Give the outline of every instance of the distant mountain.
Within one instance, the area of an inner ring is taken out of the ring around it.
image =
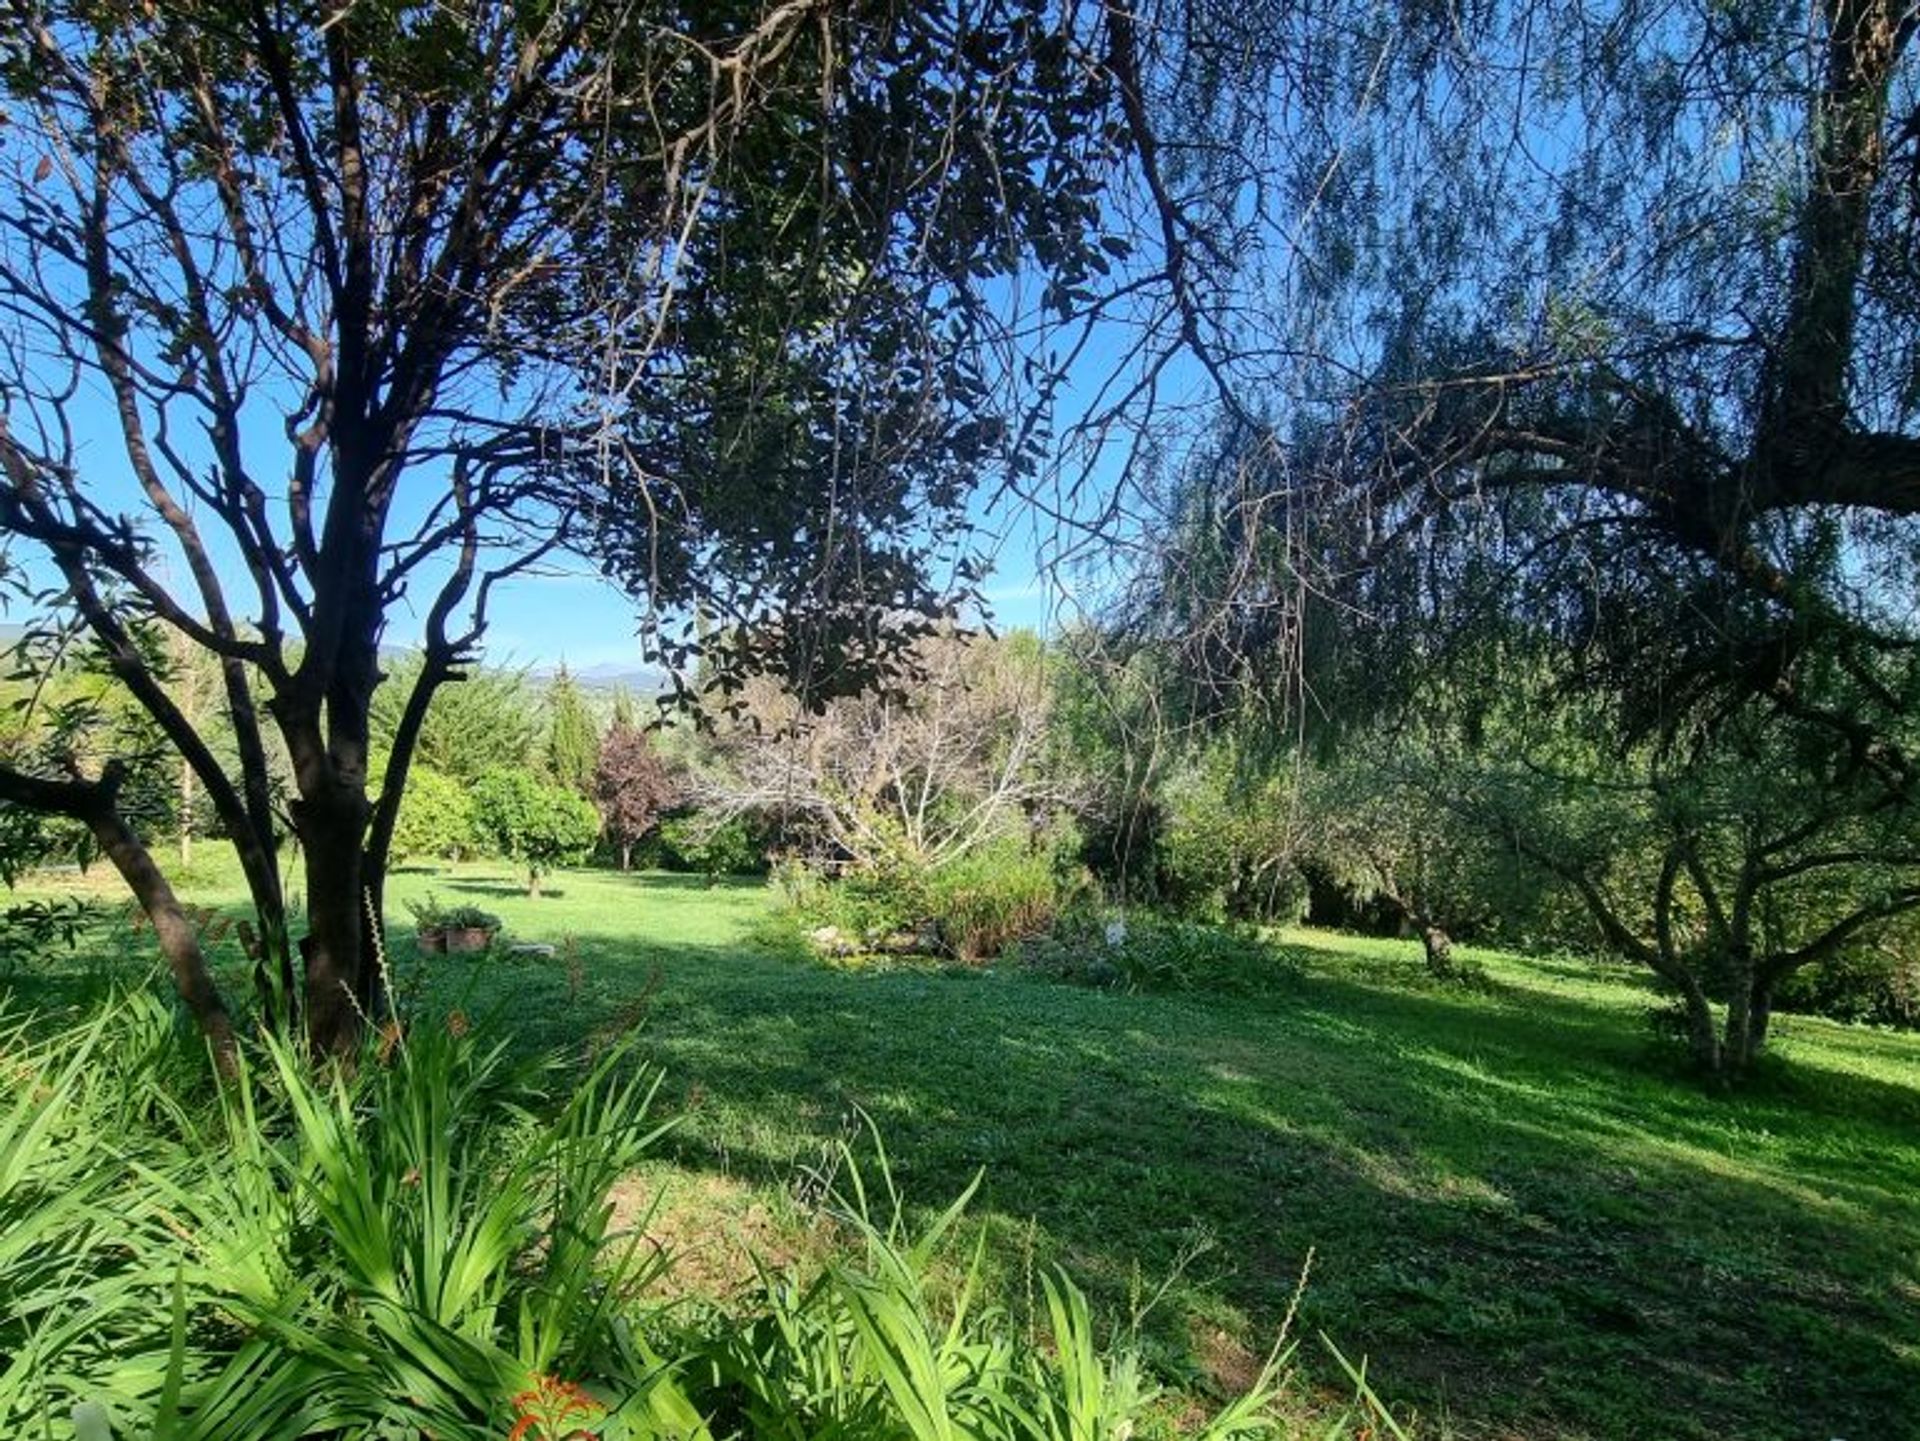
[[[623,688],[640,697],[656,694],[669,688],[668,672],[656,666],[605,662],[594,666],[582,667],[568,666],[569,673],[583,689],[610,691]],[[534,666],[527,672],[530,678],[542,684],[551,680],[558,670],[558,665],[543,665]]]

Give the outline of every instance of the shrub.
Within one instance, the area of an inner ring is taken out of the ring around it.
[[[778,883],[788,904],[798,918],[810,928],[828,927],[857,942],[878,945],[886,936],[919,931],[928,925],[930,902],[925,872],[900,864],[858,868],[831,880],[804,862],[788,862],[778,870]]]
[[[961,961],[976,962],[994,958],[1015,942],[1042,934],[1054,924],[1068,896],[1052,857],[1014,842],[980,849],[927,876],[925,883],[927,918],[937,929],[944,947]]]
[[[432,769],[416,764],[408,772],[407,783],[395,825],[392,853],[396,860],[418,857],[458,859],[478,849],[479,843],[473,795],[468,785]]]
[[[668,868],[713,877],[758,874],[766,868],[763,850],[756,842],[746,818],[737,815],[723,819],[696,813],[664,821],[659,828],[662,858]]]
[[[1023,964],[1056,978],[1080,984],[1139,992],[1185,990],[1245,995],[1270,990],[1294,975],[1294,968],[1277,949],[1252,929],[1169,918],[1144,911],[1104,916],[1083,913],[1071,916],[1050,932],[1023,945],[1018,956]]]
[[[600,821],[590,802],[575,792],[538,781],[524,772],[495,769],[484,774],[474,786],[473,803],[477,827],[499,854],[522,863],[528,874],[528,895],[538,896],[540,879],[555,866],[585,859],[599,838]]]
[[[897,859],[856,869],[830,881],[802,863],[789,863],[776,871],[776,881],[791,910],[810,928],[830,927],[855,948],[900,949],[888,942],[911,937],[913,949],[942,952],[969,964],[996,958],[1017,941],[1044,933],[1091,885],[1083,870],[1065,858],[1077,850],[1077,841],[1040,851],[1021,841],[1009,840],[972,851],[942,867],[930,869]]]
[[[1788,976],[1781,984],[1775,1001],[1780,1008],[1813,1013],[1841,1020],[1911,1028],[1920,1027],[1920,956],[1907,949],[1889,947],[1883,950],[1843,952],[1840,956]]]

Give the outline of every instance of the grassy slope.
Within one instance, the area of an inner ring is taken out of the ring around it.
[[[753,1212],[752,1233],[773,1245],[802,1223],[792,1194],[857,1106],[875,1117],[911,1197],[939,1204],[987,1168],[975,1214],[1008,1236],[1001,1284],[1017,1305],[1025,1257],[1065,1260],[1119,1316],[1140,1283],[1155,1284],[1203,1239],[1214,1244],[1183,1270],[1148,1325],[1163,1366],[1232,1377],[1278,1325],[1309,1247],[1316,1257],[1302,1319],[1371,1361],[1383,1392],[1420,1410],[1429,1431],[1481,1436],[1920,1436],[1920,1041],[1789,1017],[1779,1026],[1779,1065],[1745,1096],[1714,1099],[1663,1071],[1640,1020],[1650,998],[1632,979],[1586,966],[1485,956],[1493,986],[1473,994],[1430,988],[1410,947],[1299,933],[1266,996],[1116,997],[1008,975],[829,971],[749,941],[767,906],[759,889],[572,872],[531,903],[497,875],[402,876],[396,901],[425,891],[498,909],[521,938],[563,943],[560,957],[438,960],[431,989],[478,1012],[499,1008],[529,1044],[568,1044],[641,1015],[688,1120],[673,1148],[673,1181],[706,1204]]]

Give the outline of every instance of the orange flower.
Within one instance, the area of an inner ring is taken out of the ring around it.
[[[517,1418],[505,1441],[591,1441],[591,1432],[579,1423],[592,1421],[605,1414],[605,1408],[582,1387],[556,1377],[535,1375],[533,1387],[510,1398]]]

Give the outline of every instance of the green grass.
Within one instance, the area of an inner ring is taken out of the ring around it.
[[[685,1121],[660,1179],[770,1247],[807,1245],[806,1175],[860,1110],[874,1117],[911,1198],[937,1207],[986,1169],[973,1217],[999,1234],[997,1285],[1018,1309],[1034,1261],[1064,1260],[1112,1321],[1172,1275],[1146,1327],[1158,1366],[1196,1392],[1257,1366],[1313,1250],[1301,1322],[1367,1358],[1377,1388],[1420,1417],[1422,1433],[1490,1437],[1895,1437],[1920,1433],[1920,1039],[1784,1017],[1773,1062],[1743,1095],[1716,1097],[1687,1082],[1648,1038],[1649,993],[1630,972],[1480,952],[1490,983],[1472,992],[1430,985],[1414,946],[1294,933],[1268,990],[1253,996],[1120,996],[998,972],[827,969],[765,942],[769,901],[759,886],[576,872],[553,877],[547,898],[525,901],[503,871],[397,877],[394,908],[426,892],[499,910],[516,939],[557,944],[556,957],[435,958],[425,982],[438,1001],[499,1013],[526,1046],[574,1046],[608,1028],[642,1023]],[[40,968],[15,978],[25,1000],[59,1000],[72,979]],[[195,894],[220,904],[238,897],[213,874]],[[1303,1352],[1331,1390],[1339,1375],[1312,1346]],[[404,940],[394,957],[404,981],[413,961]]]

